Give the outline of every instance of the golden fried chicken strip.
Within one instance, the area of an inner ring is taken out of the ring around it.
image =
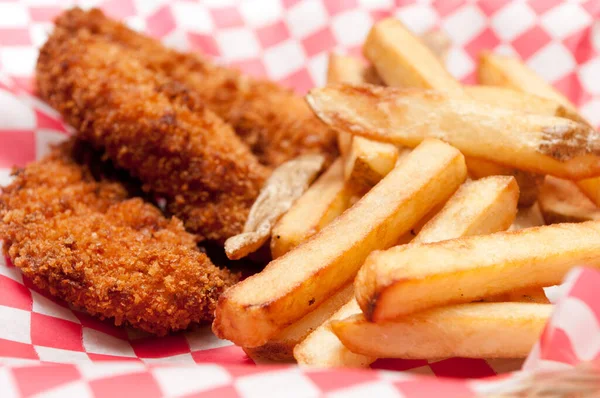
[[[40,52],[37,67],[37,83],[40,96],[62,113],[67,122],[76,128],[80,137],[103,149],[116,165],[128,171],[144,183],[144,188],[167,198],[169,210],[183,220],[187,228],[207,239],[222,242],[229,237],[240,233],[252,205],[268,172],[237,137],[232,129],[217,116],[203,106],[194,93],[145,67],[125,49],[83,29],[74,33],[57,27]]]
[[[180,220],[164,218],[156,207],[137,198],[127,199],[127,193],[122,184],[105,180],[95,181],[88,166],[76,163],[71,157],[72,141],[58,147],[47,158],[16,171],[14,183],[2,189],[0,196],[0,235],[4,241],[4,250],[16,266],[40,288],[100,318],[113,318],[116,325],[127,324],[158,335],[185,328],[191,324],[212,320],[217,298],[224,289],[234,283],[238,277],[214,266],[205,254],[197,249],[194,235],[186,233]]]
[[[328,156],[328,163],[334,159],[337,153],[336,142],[336,133],[315,117],[301,97],[275,83],[246,76],[233,69],[215,65],[196,54],[179,52],[165,47],[157,41],[133,31],[122,24],[106,17],[100,10],[94,9],[86,12],[76,8],[63,13],[56,21],[57,27],[74,33],[84,29],[126,47],[129,53],[133,54],[150,69],[160,72],[195,91],[209,108],[233,126],[236,132],[263,164],[274,167],[301,154],[319,152]]]

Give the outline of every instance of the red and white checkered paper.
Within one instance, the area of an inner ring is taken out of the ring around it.
[[[51,20],[64,8],[76,4],[83,7],[98,6],[110,15],[177,48],[198,51],[257,76],[267,76],[304,93],[308,88],[324,83],[327,55],[332,50],[357,54],[372,23],[393,14],[418,34],[437,28],[447,33],[454,45],[448,57],[448,69],[463,82],[473,82],[477,53],[483,49],[517,55],[577,104],[586,118],[600,125],[600,21],[600,0],[580,1],[547,0],[520,1],[492,0],[469,1],[359,0],[256,0],[242,1],[89,0],[73,1],[44,0],[0,0],[0,184],[9,183],[10,168],[42,157],[51,143],[64,139],[67,130],[56,113],[32,95],[32,74],[39,48],[52,26]],[[371,370],[309,370],[291,366],[255,365],[239,348],[217,338],[206,328],[161,338],[148,337],[77,312],[32,285],[19,271],[0,257],[0,397],[58,396],[95,397],[122,395],[143,396],[298,396],[379,394],[402,397],[461,396],[510,391],[527,373],[567,367],[582,361],[595,361],[600,354],[600,299],[596,298],[594,286],[600,285],[600,272],[583,268],[572,271],[565,284],[566,295],[558,303],[551,322],[524,365],[524,372],[505,374],[521,367],[522,361],[488,361],[458,358],[435,361],[379,360]]]

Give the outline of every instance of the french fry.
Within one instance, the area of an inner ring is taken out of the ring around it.
[[[353,137],[345,132],[338,132],[338,145],[344,161],[344,176],[349,188],[359,195],[364,194],[393,169],[398,156],[398,149],[395,145],[372,141],[362,137]],[[340,83],[359,84],[367,82],[372,83],[374,72],[371,67],[366,66],[359,60],[353,57],[331,54],[329,59],[328,72],[328,83]]]
[[[410,32],[399,20],[389,18],[376,23],[372,28],[363,46],[363,52],[366,58],[372,62],[382,80],[389,86],[410,87],[440,90],[457,97],[466,97],[462,85],[453,78],[441,63],[438,57],[417,37]]]
[[[534,114],[567,118],[578,122],[582,122],[582,118],[577,113],[572,111],[560,103],[547,98],[509,88],[489,85],[474,85],[465,87],[466,92],[475,100],[493,106]]]
[[[580,179],[600,175],[600,134],[587,125],[562,118],[528,114],[488,106],[471,100],[455,99],[439,92],[385,87],[336,85],[311,90],[306,99],[319,118],[333,128],[372,139],[412,147],[417,146],[424,138],[439,138],[456,147],[467,156],[480,158],[535,173],[552,175],[569,179]]]
[[[274,226],[271,236],[271,251],[273,258],[280,257],[316,233],[338,216],[350,205],[351,193],[345,186],[343,178],[343,161],[339,158],[329,167],[290,208]]]
[[[313,331],[329,318],[343,305],[353,298],[354,290],[352,284],[350,284],[332,296],[312,311],[286,328],[274,338],[269,340],[266,344],[258,347],[244,349],[248,356],[255,360],[285,361],[293,359],[293,350],[296,345],[302,341]]]
[[[353,352],[374,357],[393,357],[409,359],[430,359],[451,357],[490,358],[525,358],[539,338],[552,312],[552,304],[499,302],[497,303],[474,303],[436,308],[394,321],[379,323],[368,322],[362,313],[340,321],[332,322],[331,327],[339,339]]]
[[[430,32],[418,38],[414,35],[396,19],[385,19],[374,26],[363,47],[365,56],[369,58],[388,85],[408,88],[412,87],[448,91],[455,95],[465,96],[464,89],[469,97],[487,104],[510,109],[514,109],[529,113],[572,118],[577,121],[582,121],[576,112],[568,111],[572,107],[535,95],[523,93],[519,90],[513,90],[492,85],[484,86],[467,86],[462,88],[456,80],[446,71],[442,63],[443,58],[449,47],[449,40],[440,32]],[[358,80],[350,81],[337,80],[338,83],[361,84]]]
[[[442,64],[446,61],[447,55],[451,47],[451,42],[449,38],[443,31],[439,30],[433,30],[425,33],[420,36],[421,41],[425,44],[430,51],[437,57]]]
[[[398,157],[398,148],[394,145],[370,140],[363,137],[352,137],[350,150],[345,159],[344,174],[348,187],[360,195],[365,193],[374,186],[393,169]]]
[[[375,356],[367,356],[353,353],[344,345],[332,331],[330,326],[332,322],[338,321],[361,313],[361,309],[353,297],[337,311],[334,314],[294,348],[293,353],[294,357],[299,365],[326,367],[349,367],[362,368],[367,367],[378,358]]]
[[[292,323],[305,315],[329,297],[352,281],[367,255],[374,250],[390,247],[421,218],[439,203],[445,201],[466,178],[466,168],[462,154],[454,148],[438,140],[426,140],[419,146],[377,185],[349,209],[307,241],[285,255],[271,262],[263,271],[244,280],[226,291],[220,298],[216,309],[213,330],[218,337],[230,340],[243,347],[256,347],[264,344]]]
[[[465,182],[449,200],[439,213],[432,218],[421,230],[411,243],[429,243],[461,237],[499,232],[508,229],[514,220],[517,212],[517,203],[519,195],[519,189],[514,178],[503,176],[495,176],[473,181]]]
[[[518,187],[513,177],[497,176],[464,183],[437,214],[427,222],[413,241],[422,243],[449,239],[476,234],[485,234],[504,230],[510,226],[515,216],[517,209],[517,202],[519,195]],[[294,349],[294,357],[298,363],[303,365],[337,367],[364,367],[373,362],[376,358],[355,354],[346,348],[336,337],[330,328],[330,323],[362,312],[356,301],[353,297],[350,301],[319,327]]]
[[[545,221],[542,214],[538,203],[535,203],[534,205],[528,208],[520,208],[517,213],[517,215],[512,225],[508,230],[513,231],[545,225]]]
[[[477,70],[479,83],[507,87],[553,100],[564,106],[565,110],[563,117],[569,118],[589,125],[589,122],[578,113],[574,104],[516,58],[506,57],[487,52],[480,54],[480,62]],[[586,195],[598,206],[600,206],[600,178],[591,178],[578,181],[577,184],[583,192]]]
[[[384,81],[387,85],[403,88],[415,88],[432,89],[445,92],[450,96],[456,98],[470,98],[471,93],[465,90],[462,85],[449,74],[442,63],[439,54],[431,47],[426,46],[427,40],[421,40],[410,32],[400,21],[390,18],[377,23],[373,26],[363,47],[364,54],[373,64]],[[469,169],[473,167],[485,167],[490,173],[479,177],[495,175],[515,175],[520,188],[522,197],[520,201],[520,206],[529,206],[533,204],[540,180],[536,175],[523,171],[512,170],[505,166],[497,165],[487,160],[479,159],[477,164],[472,163]],[[480,90],[475,93],[479,97],[475,99],[480,102],[482,96],[487,100],[481,102],[493,101],[495,105],[500,99],[498,94],[492,95],[489,90],[485,93]],[[469,172],[481,174],[476,169]],[[506,107],[510,105],[505,104],[501,107]],[[510,104],[515,104],[513,99]]]
[[[542,96],[524,93],[520,90],[504,88],[493,85],[468,86],[462,87],[445,69],[441,61],[449,46],[448,40],[439,32],[431,32],[424,35],[419,38],[414,35],[396,19],[387,19],[374,26],[363,48],[366,57],[369,58],[388,85],[408,88],[413,87],[452,92],[452,95],[469,96],[478,101],[499,107],[518,110],[528,113],[571,118],[576,121],[581,121],[581,117],[576,112],[570,111],[573,105],[564,105],[559,101],[548,99],[547,95]],[[350,81],[338,80],[334,82],[340,83],[361,84],[358,80]]]
[[[539,96],[543,98],[547,98],[559,103],[571,111],[577,114],[576,108],[566,97],[557,91],[532,70],[526,66],[516,58],[499,55],[488,52],[482,52],[479,58],[479,62],[477,70],[477,76],[480,84],[505,87]]]
[[[271,251],[273,258],[279,257],[316,233],[344,211],[351,203],[352,190],[344,184],[344,162],[340,159],[330,166],[329,170],[321,176],[278,222],[272,230]],[[365,81],[373,81],[373,71],[369,72],[366,65],[353,57],[331,54],[329,59],[328,74],[328,81],[339,82],[345,81],[355,83],[361,83]],[[343,155],[348,156],[352,142],[352,135],[340,132],[338,136],[338,144]],[[397,150],[393,145],[374,143],[376,145],[391,147],[397,154]]]
[[[327,83],[337,83],[360,84],[365,83],[365,73],[368,68],[369,67],[358,59],[354,57],[331,53],[328,60],[327,79]]]
[[[483,235],[507,230],[515,222],[517,212],[516,201],[519,197],[519,190],[514,178],[497,176],[495,177],[487,177],[476,181],[466,182],[453,196],[442,210],[428,223],[427,223],[411,243],[429,243],[467,236]],[[483,301],[492,302],[512,301],[521,302],[550,303],[541,287],[536,287],[508,292],[500,295],[484,298]]]
[[[368,65],[355,57],[332,53],[329,57],[327,75],[327,83],[340,83],[357,84],[368,83],[377,85],[382,83],[373,67]]]
[[[327,74],[327,83],[337,83],[360,84],[364,83],[377,84],[382,83],[373,67],[367,65],[354,57],[341,55],[333,53],[329,55]],[[343,132],[338,132],[338,146],[342,157],[347,157],[351,148],[352,136]]]
[[[342,158],[346,158],[348,155],[350,151],[353,138],[354,137],[350,134],[346,132],[339,131],[338,133],[337,131],[337,142],[339,151]]]
[[[576,182],[578,186],[584,194],[598,206],[600,207],[600,178],[593,178],[581,180]]]
[[[513,291],[494,296],[486,297],[480,301],[487,302],[518,302],[531,303],[546,304],[550,303],[545,293],[543,288],[537,287],[535,288],[530,288],[517,291]]]
[[[291,207],[296,200],[301,197],[321,170],[326,159],[321,155],[310,154],[297,157],[282,164],[275,169],[265,183],[251,208],[242,232],[227,239],[224,246],[225,252],[229,259],[236,260],[247,256],[257,251],[266,244],[271,236],[274,225]]]
[[[443,242],[427,244],[412,244],[372,253],[366,260],[355,281],[356,298],[367,318],[376,322],[382,322],[438,306],[470,302],[516,290],[559,284],[568,270],[577,265],[600,266],[600,222],[593,221],[579,224],[558,224],[527,229],[514,232],[501,232],[489,235],[460,238]]]
[[[472,157],[467,157],[466,161],[470,176],[476,179],[484,178],[489,176],[500,175],[513,176],[516,180],[520,190],[519,203],[519,207],[530,207],[536,202],[540,187],[544,179],[543,175],[527,172],[488,161]]]
[[[547,175],[541,189],[538,200],[546,224],[570,222],[579,222],[595,220],[600,220],[600,210],[579,188],[576,183],[568,180],[564,180]]]
[[[345,166],[341,161],[337,161],[293,206],[276,225],[273,230],[271,244],[271,252],[274,259],[281,256],[317,232],[339,215],[348,207],[353,193],[363,193],[367,189],[364,185],[359,189],[354,188],[361,181],[368,181],[369,188],[377,182],[393,168],[398,155],[398,149],[393,145],[375,142],[358,137],[353,143],[353,137],[349,134],[341,132],[337,135],[341,154],[346,157]],[[340,82],[361,83],[366,81],[376,83],[374,72],[366,65],[356,58],[330,53],[328,71],[328,82]],[[349,178],[353,184],[344,185],[344,170],[351,174],[355,168],[354,176]]]

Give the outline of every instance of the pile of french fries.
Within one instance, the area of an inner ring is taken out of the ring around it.
[[[219,299],[213,331],[240,346],[255,360],[295,360],[302,365],[366,367],[378,358],[435,359],[456,356],[479,358],[525,358],[540,335],[553,309],[542,288],[559,284],[568,270],[577,265],[600,266],[600,221],[600,156],[600,134],[580,115],[572,104],[517,59],[483,52],[477,69],[480,86],[463,86],[451,76],[442,64],[448,45],[439,33],[418,38],[395,19],[385,19],[374,25],[363,47],[369,65],[348,56],[330,55],[327,87],[312,90],[306,99],[317,116],[339,133],[340,158],[330,166],[275,225],[271,235],[272,262],[261,272],[232,287]]]

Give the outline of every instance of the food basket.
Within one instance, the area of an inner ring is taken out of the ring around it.
[[[32,78],[38,50],[52,27],[52,20],[66,6],[101,7],[107,14],[174,47],[199,52],[258,77],[269,77],[303,94],[312,87],[325,85],[328,54],[333,51],[358,55],[371,24],[387,16],[396,16],[417,34],[439,29],[447,34],[453,44],[446,61],[449,71],[464,83],[474,83],[477,54],[483,49],[520,56],[526,63],[568,97],[596,127],[600,119],[600,0],[576,1],[533,0],[525,3],[500,0],[446,1],[334,0],[176,1],[152,0],[64,1],[0,1],[0,184],[9,183],[11,168],[44,157],[50,145],[64,139],[70,131],[54,110],[35,97]],[[377,360],[370,369],[307,369],[291,364],[255,363],[239,348],[215,337],[208,326],[158,339],[99,320],[69,306],[37,288],[6,259],[0,257],[0,397],[54,396],[58,397],[161,396],[175,397],[334,396],[456,397],[477,396],[591,396],[600,392],[600,297],[595,294],[600,283],[600,272],[584,265],[571,271],[557,293],[554,313],[537,345],[526,360],[494,360],[454,358],[436,360]]]

